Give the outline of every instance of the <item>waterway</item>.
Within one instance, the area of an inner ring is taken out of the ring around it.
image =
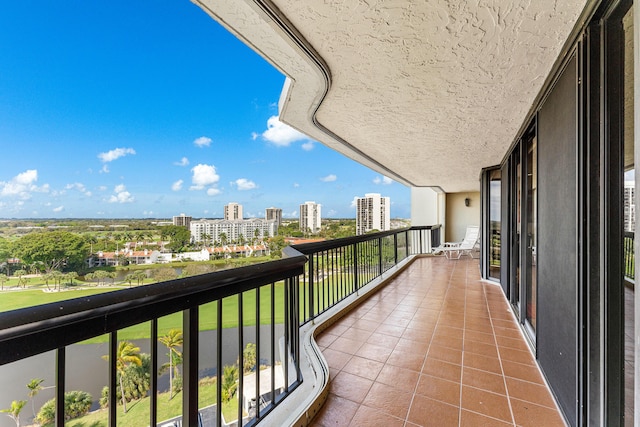
[[[36,414],[44,403],[54,397],[55,389],[55,360],[56,354],[52,351],[0,367],[0,409],[9,408],[13,400],[28,400],[26,384],[33,378],[42,378],[44,389],[34,398]],[[97,409],[102,389],[108,382],[108,363],[101,357],[108,354],[108,344],[79,344],[66,347],[66,391],[81,390],[90,393],[95,401],[92,409]],[[200,332],[199,367],[199,377],[215,376],[217,369],[217,330]],[[238,358],[238,328],[224,328],[222,332],[222,366],[235,364]],[[261,341],[260,364],[271,364],[270,325],[261,325],[260,330]],[[29,425],[34,417],[30,401],[23,409],[20,417],[21,425]],[[275,358],[278,363],[281,359],[277,342],[284,333],[284,325],[275,325]],[[244,343],[255,342],[256,326],[243,327]],[[168,362],[166,347],[158,343],[158,365]],[[145,353],[150,353],[150,339],[132,341]],[[14,421],[4,414],[0,414],[0,427],[15,427]],[[166,391],[169,387],[168,373],[159,378],[159,391]]]

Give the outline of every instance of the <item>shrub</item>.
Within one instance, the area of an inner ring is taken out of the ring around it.
[[[88,413],[92,404],[92,397],[89,393],[82,391],[71,391],[64,394],[65,405],[65,420],[68,420],[80,417]],[[36,418],[39,424],[43,425],[52,424],[55,420],[55,398],[46,402],[40,409]]]

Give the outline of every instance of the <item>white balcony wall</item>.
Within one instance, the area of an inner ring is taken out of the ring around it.
[[[463,240],[467,226],[473,225],[480,226],[480,207],[481,205],[479,192],[462,192],[458,193],[446,193],[446,224],[444,240],[453,242]],[[465,206],[465,199],[469,198],[469,206]]]

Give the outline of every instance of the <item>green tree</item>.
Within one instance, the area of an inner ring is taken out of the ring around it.
[[[169,238],[170,242],[168,246],[172,251],[177,252],[183,252],[190,242],[190,232],[186,227],[169,225],[161,227],[161,234],[164,236]]]
[[[64,231],[52,231],[50,232],[35,232],[27,234],[16,241],[14,245],[14,252],[16,256],[26,263],[42,262],[46,272],[57,270],[72,266],[81,267],[89,254],[89,248],[86,239],[79,235]]]
[[[32,406],[33,415],[34,419],[36,416],[34,397],[43,389],[42,383],[44,382],[44,379],[39,378],[35,378],[30,380],[30,382],[26,385],[28,389],[28,396]]]
[[[26,287],[26,283],[29,281],[27,279],[23,277],[23,276],[27,275],[27,271],[23,269],[19,269],[14,272],[14,276],[18,276],[18,287],[22,285],[22,287]]]
[[[181,330],[177,329],[170,329],[167,334],[158,339],[161,343],[167,347],[169,351],[169,360],[168,364],[170,387],[169,400],[173,398],[174,388],[173,384],[174,376],[179,376],[179,372],[177,368],[177,364],[174,363],[182,360],[182,353],[177,349],[183,345],[183,334]]]
[[[222,401],[226,403],[229,402],[234,395],[236,391],[237,387],[237,382],[239,377],[238,368],[236,365],[228,365],[223,367],[222,385],[221,383],[222,393]]]
[[[155,269],[153,273],[153,277],[157,282],[161,282],[175,279],[177,276],[175,269],[167,267],[168,268],[163,268]]]
[[[27,402],[26,400],[21,400],[17,401],[13,400],[10,408],[0,410],[0,413],[5,413],[15,421],[16,427],[20,427],[20,421],[19,417],[20,413]]]
[[[228,242],[228,238],[226,233],[223,232],[219,234],[219,237],[220,243],[222,246],[226,246]]]
[[[256,369],[257,364],[256,343],[248,343],[245,347],[243,351],[243,373],[246,374],[252,372]],[[239,364],[239,357],[236,364],[240,365]]]
[[[118,375],[120,389],[124,391],[124,378],[126,374],[126,369],[129,365],[134,364],[138,366],[142,366],[142,362],[140,354],[140,348],[127,341],[120,341],[116,354],[116,359],[115,364]],[[127,413],[126,400],[123,392],[122,395],[123,412]],[[102,359],[108,360],[108,355],[104,355]]]
[[[0,290],[4,290],[4,285],[9,279],[7,275],[5,274],[0,274]]]
[[[270,253],[270,258],[281,258],[282,254],[281,253],[283,248],[287,246],[284,236],[280,235],[270,238],[268,245]]]
[[[67,273],[66,272],[65,279],[68,280],[69,280],[71,285],[73,285],[73,281],[78,278],[78,273],[74,271],[72,271]]]

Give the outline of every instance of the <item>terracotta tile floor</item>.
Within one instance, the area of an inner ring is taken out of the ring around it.
[[[313,421],[312,426],[433,426],[566,426],[513,319],[499,286],[481,281],[477,259],[450,261],[442,257],[418,259],[391,282],[330,327],[317,338],[330,367],[330,393],[326,403]]]

